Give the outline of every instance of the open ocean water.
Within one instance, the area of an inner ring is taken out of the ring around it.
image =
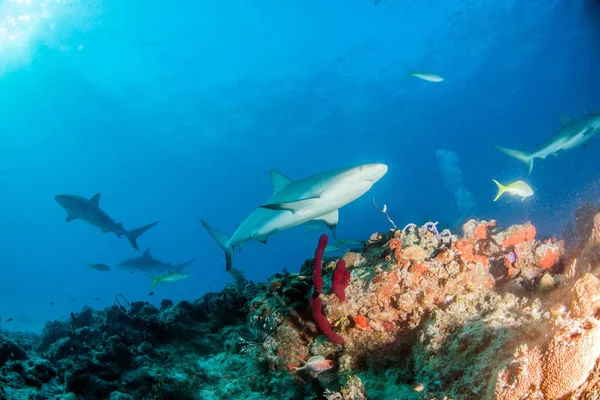
[[[501,227],[532,221],[540,238],[563,237],[577,207],[600,199],[600,146],[593,121],[570,132],[587,137],[579,145],[536,160],[530,175],[526,164],[497,150],[494,145],[534,153],[558,133],[567,116],[576,119],[600,111],[600,2],[593,0],[451,0],[259,1],[181,2],[66,0],[0,0],[0,328],[5,332],[41,332],[47,321],[64,320],[87,304],[96,310],[113,305],[116,294],[159,306],[161,299],[192,301],[209,292],[218,292],[235,280],[227,271],[223,253],[201,224],[201,218],[228,235],[272,194],[270,170],[277,170],[294,180],[335,169],[374,162],[388,165],[387,173],[372,188],[340,210],[336,238],[367,241],[372,233],[392,227],[376,206],[383,207],[400,229],[409,223],[438,222],[438,228],[460,233],[462,224],[471,218],[496,220]],[[235,265],[253,283],[285,270],[297,274],[304,260],[312,256],[321,230],[309,232],[301,225],[272,236],[265,245],[253,240],[235,252]],[[89,200],[99,192],[98,206],[124,228],[120,239],[79,219],[66,223],[67,213],[54,196],[77,195]],[[505,194],[494,203],[498,188],[491,179],[507,184],[522,179],[534,193],[525,200]],[[126,269],[118,264],[143,254],[149,247],[153,258],[164,261],[163,270]],[[151,287],[151,278],[191,260],[181,281]],[[159,221],[136,239],[139,250],[134,249],[123,232]],[[109,272],[87,267],[88,263],[108,265]]]

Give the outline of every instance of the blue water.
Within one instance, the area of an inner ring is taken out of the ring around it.
[[[594,139],[586,150],[580,147],[536,163],[529,178],[525,165],[493,149],[494,144],[527,150],[550,138],[560,127],[559,111],[576,116],[600,108],[600,2],[591,0],[495,1],[413,1],[385,0],[376,7],[372,1],[250,1],[163,3],[132,1],[75,1],[42,7],[42,2],[33,0],[29,11],[7,0],[0,3],[0,28],[21,29],[21,38],[11,39],[0,32],[0,227],[0,318],[16,318],[2,329],[39,331],[46,320],[62,318],[88,304],[97,307],[111,305],[117,292],[132,300],[194,299],[208,291],[217,291],[233,279],[225,271],[222,252],[202,228],[201,217],[228,234],[271,193],[268,170],[277,169],[295,179],[356,163],[381,162],[389,165],[389,173],[364,196],[341,210],[337,237],[367,239],[371,233],[392,227],[371,202],[385,204],[398,226],[432,220],[455,229],[468,217],[497,219],[502,226],[531,220],[542,235],[559,235],[577,207],[587,201],[597,202],[600,194],[599,140]],[[130,275],[114,265],[138,254],[126,241],[79,221],[65,222],[66,213],[52,197],[66,192],[89,197],[101,192],[100,206],[129,230],[157,220],[161,222],[138,239],[141,250],[150,247],[155,258],[178,263],[194,257],[185,281],[152,289],[156,294],[149,298],[150,281],[143,273]],[[300,227],[273,236],[266,245],[251,241],[236,258],[236,266],[245,270],[248,278],[257,281],[283,269],[298,271],[302,262],[313,254],[319,232],[308,234]],[[494,204],[496,189],[491,178],[505,181],[527,179],[536,194],[523,202],[507,196]],[[446,79],[440,84],[405,78],[405,67],[436,72]],[[107,273],[86,270],[86,261],[109,264],[114,269]],[[6,15],[30,15],[30,20],[8,24]]]

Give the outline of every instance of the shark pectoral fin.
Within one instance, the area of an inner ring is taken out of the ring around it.
[[[562,113],[559,113],[559,116],[563,125],[564,125],[571,121],[572,118],[566,114]]]
[[[99,206],[99,202],[101,194],[100,193],[96,193],[90,200],[90,202],[97,206]]]
[[[183,269],[194,261],[194,259],[189,260],[181,264],[177,265],[173,267],[177,272],[181,272]]]
[[[278,211],[290,211],[294,213],[304,208],[311,207],[309,206],[319,199],[319,197],[310,197],[312,198],[301,199],[296,201],[290,202],[275,203],[269,204],[264,204],[259,207],[262,208]]]
[[[273,194],[274,194],[280,191],[289,185],[294,182],[293,180],[278,171],[274,170],[271,170],[270,173],[273,189]]]
[[[77,218],[69,214],[66,218],[66,222],[69,222],[75,219],[77,219]]]
[[[327,225],[330,229],[335,229],[339,221],[339,209],[338,211],[337,209],[327,214],[326,214],[314,219],[315,220],[321,221]]]
[[[259,237],[255,237],[254,240],[258,241],[264,244],[267,244],[268,240],[268,236],[257,236]]]

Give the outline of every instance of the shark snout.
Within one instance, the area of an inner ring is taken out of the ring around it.
[[[376,163],[368,164],[362,166],[363,172],[365,179],[370,181],[373,183],[377,182],[380,179],[386,174],[388,170],[388,166],[384,164]]]
[[[61,205],[65,205],[68,200],[68,196],[66,195],[55,195],[54,198],[57,203]]]

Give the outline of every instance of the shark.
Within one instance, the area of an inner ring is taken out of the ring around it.
[[[122,224],[114,221],[105,211],[101,209],[99,203],[101,194],[97,193],[91,199],[76,195],[61,194],[55,196],[55,200],[68,214],[66,218],[66,222],[80,219],[96,227],[101,229],[103,233],[110,232],[115,233],[117,237],[126,236],[133,248],[139,250],[136,239],[159,222],[157,221],[136,229],[128,231],[124,228]]]
[[[233,267],[233,254],[236,247],[240,249],[247,241],[258,241],[266,244],[269,237],[281,231],[312,221],[319,221],[334,231],[339,221],[339,209],[362,196],[379,180],[386,174],[388,169],[387,165],[378,163],[371,163],[324,172],[295,181],[278,171],[274,170],[270,171],[273,190],[272,196],[264,203],[256,208],[245,218],[232,235],[228,236],[209,225],[205,220],[201,220],[202,225],[225,253],[227,272]]]
[[[588,141],[600,131],[600,112],[592,112],[576,118],[572,118],[564,114],[560,114],[562,122],[562,126],[552,139],[540,146],[536,151],[529,153],[523,151],[506,148],[499,146],[494,146],[500,151],[528,165],[528,173],[531,174],[533,166],[534,158],[544,159],[550,155],[558,156],[563,151],[582,145],[587,148]]]
[[[181,264],[174,266],[170,263],[164,262],[153,257],[152,257],[150,248],[147,248],[141,256],[128,259],[118,264],[118,266],[131,272],[142,271],[151,274],[158,274],[174,272],[180,272],[187,266],[192,263],[194,259],[189,260]]]

